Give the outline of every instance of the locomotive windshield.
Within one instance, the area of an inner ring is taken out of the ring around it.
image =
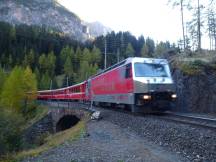
[[[138,77],[168,77],[168,74],[166,69],[166,65],[165,64],[161,64],[145,63],[136,63],[134,64],[135,72],[135,76]]]

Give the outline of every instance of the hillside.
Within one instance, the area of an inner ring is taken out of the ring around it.
[[[91,23],[86,23],[86,24],[89,28],[89,34],[96,37],[100,36],[101,34],[108,33],[112,31],[112,29],[105,26],[99,22],[93,22]]]
[[[92,37],[104,34],[105,33],[100,33],[100,31],[105,31],[102,29],[98,29],[98,28],[95,30],[98,30],[97,35],[91,34],[93,35],[89,35],[87,28],[91,31],[95,29],[90,29],[87,27],[86,23],[81,20],[77,15],[73,13],[68,10],[63,6],[54,0],[33,0],[29,1],[23,0],[1,0],[0,3],[0,21],[3,21],[8,22],[12,24],[25,24],[30,25],[45,26],[62,32],[70,36],[74,39],[83,41],[84,40],[89,39],[87,38]],[[95,27],[91,25],[90,27]]]

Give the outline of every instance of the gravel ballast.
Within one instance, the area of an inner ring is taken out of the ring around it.
[[[169,150],[171,150],[186,157],[190,161],[216,161],[216,133],[215,131],[197,127],[190,125],[177,123],[160,119],[155,116],[154,117],[146,115],[135,116],[131,114],[114,111],[111,111],[107,109],[100,109],[103,113],[103,119],[111,122],[120,126],[121,127],[126,128],[135,132],[140,136],[145,138],[154,143],[165,147]]]

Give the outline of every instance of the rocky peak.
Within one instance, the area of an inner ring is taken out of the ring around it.
[[[0,3],[0,21],[3,21],[8,22],[12,24],[22,24],[42,26],[47,26],[47,27],[55,29],[68,35],[77,40],[83,41],[89,38],[89,37],[101,35],[104,34],[98,32],[97,35],[94,35],[95,32],[91,32],[94,33],[91,35],[87,32],[92,30],[92,26],[88,26],[88,24],[84,22],[75,14],[71,12],[64,7],[56,1],[54,0],[30,0],[32,1],[26,0],[1,0]]]

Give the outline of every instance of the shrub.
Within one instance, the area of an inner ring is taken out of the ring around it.
[[[201,60],[197,60],[192,62],[182,64],[180,67],[180,68],[184,74],[191,75],[195,75],[199,74],[203,71],[203,67],[207,65],[202,61]]]
[[[4,154],[14,151],[18,150],[20,148],[21,144],[21,129],[20,131],[21,126],[23,123],[22,117],[17,114],[11,112],[2,108],[0,108],[0,157]]]

